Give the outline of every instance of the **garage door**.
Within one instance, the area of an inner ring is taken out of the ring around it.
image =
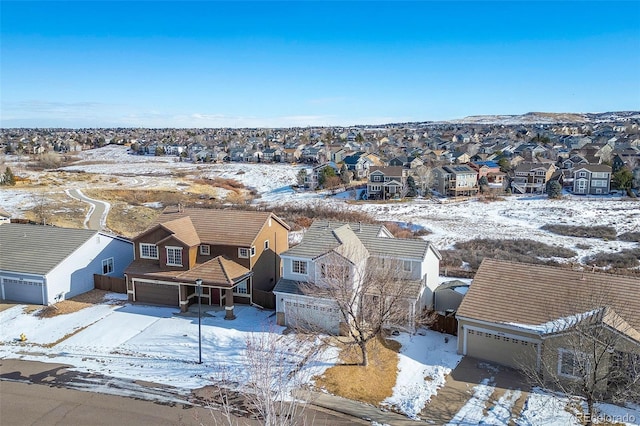
[[[466,354],[473,357],[498,363],[507,366],[520,369],[525,365],[529,365],[536,360],[537,352],[537,344],[533,342],[515,337],[499,334],[491,330],[485,330],[467,329],[466,334]]]
[[[138,302],[161,305],[179,306],[179,285],[170,285],[156,284],[134,281],[135,299]]]
[[[44,304],[43,297],[43,283],[41,282],[3,278],[2,282],[4,299],[19,302],[35,304]]]
[[[307,302],[296,300],[285,300],[285,320],[287,324],[292,327],[298,327],[309,330],[315,330],[327,332],[331,334],[339,334],[339,317],[337,308],[331,307],[327,305],[315,303],[314,301]]]

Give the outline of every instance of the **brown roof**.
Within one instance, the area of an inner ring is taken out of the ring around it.
[[[402,176],[404,167],[400,166],[371,166],[369,170],[370,174],[374,172],[379,171],[383,173],[384,175],[389,176]]]
[[[165,222],[160,225],[172,233],[172,236],[190,247],[200,244],[200,239],[189,217],[185,217],[177,219],[171,221]]]
[[[193,230],[199,238],[199,243],[215,245],[228,245],[244,247],[251,247],[263,227],[268,226],[268,220],[278,223],[288,230],[289,226],[281,219],[272,213],[268,212],[187,208],[167,207],[158,218],[156,222],[152,227],[159,223],[165,226],[172,226],[171,230],[194,242]],[[176,221],[176,219],[186,218],[187,216],[190,220],[193,231],[189,228],[188,221]]]
[[[226,287],[231,287],[242,279],[251,274],[250,270],[243,266],[222,256],[219,256],[201,264],[196,264],[191,270],[164,270],[157,264],[139,260],[132,262],[125,271],[125,274],[132,275],[145,275],[146,278],[152,277],[169,281],[194,284],[196,279],[201,278],[204,284],[208,285]]]
[[[251,271],[245,267],[237,263],[222,256],[219,256],[202,264],[198,264],[193,268],[178,275],[179,279],[194,281],[199,278],[203,278],[204,284],[227,285],[231,286],[241,279],[245,278]]]
[[[577,271],[567,268],[527,264],[489,259],[485,259],[479,269],[457,312],[457,316],[496,323],[528,325],[542,325],[558,319],[587,313],[595,309],[610,308],[636,330],[640,329],[640,279],[610,274]]]

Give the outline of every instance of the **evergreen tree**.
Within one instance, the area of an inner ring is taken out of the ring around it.
[[[319,185],[323,187],[329,178],[333,177],[337,177],[334,169],[330,166],[327,166],[322,169],[320,173],[319,172],[318,181]]]
[[[351,178],[351,174],[348,169],[346,165],[347,164],[343,164],[340,170],[340,178],[342,183],[346,185],[350,184]]]
[[[4,173],[4,177],[3,184],[6,185],[14,186],[16,184],[15,177],[11,169],[7,166]]]
[[[416,184],[414,179],[413,176],[408,176],[407,181],[407,192],[406,196],[409,197],[415,197],[417,194]]]
[[[633,175],[629,169],[624,167],[614,173],[611,180],[612,184],[616,189],[625,190],[629,190],[632,186],[633,179]]]
[[[562,187],[558,181],[556,180],[552,180],[554,181],[549,181],[546,186],[546,190],[549,198],[555,199],[559,199],[562,198]]]

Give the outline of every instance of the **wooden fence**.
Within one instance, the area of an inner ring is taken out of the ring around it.
[[[433,330],[452,335],[457,335],[458,322],[454,315],[446,315],[438,314],[436,321],[429,327]]]
[[[94,287],[97,289],[114,292],[126,294],[127,292],[126,283],[125,279],[116,277],[112,277],[103,275],[94,274]]]
[[[264,291],[256,289],[253,289],[252,299],[254,303],[266,309],[275,309],[275,295],[271,292]]]

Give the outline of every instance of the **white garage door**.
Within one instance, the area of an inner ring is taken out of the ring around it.
[[[12,278],[2,278],[2,294],[4,299],[12,301],[35,304],[44,304],[43,295],[43,283],[34,281],[14,279]]]
[[[339,312],[337,308],[314,301],[301,301],[297,299],[285,300],[285,320],[287,324],[292,327],[299,327],[303,329],[315,331],[323,331],[332,334],[339,334]]]

